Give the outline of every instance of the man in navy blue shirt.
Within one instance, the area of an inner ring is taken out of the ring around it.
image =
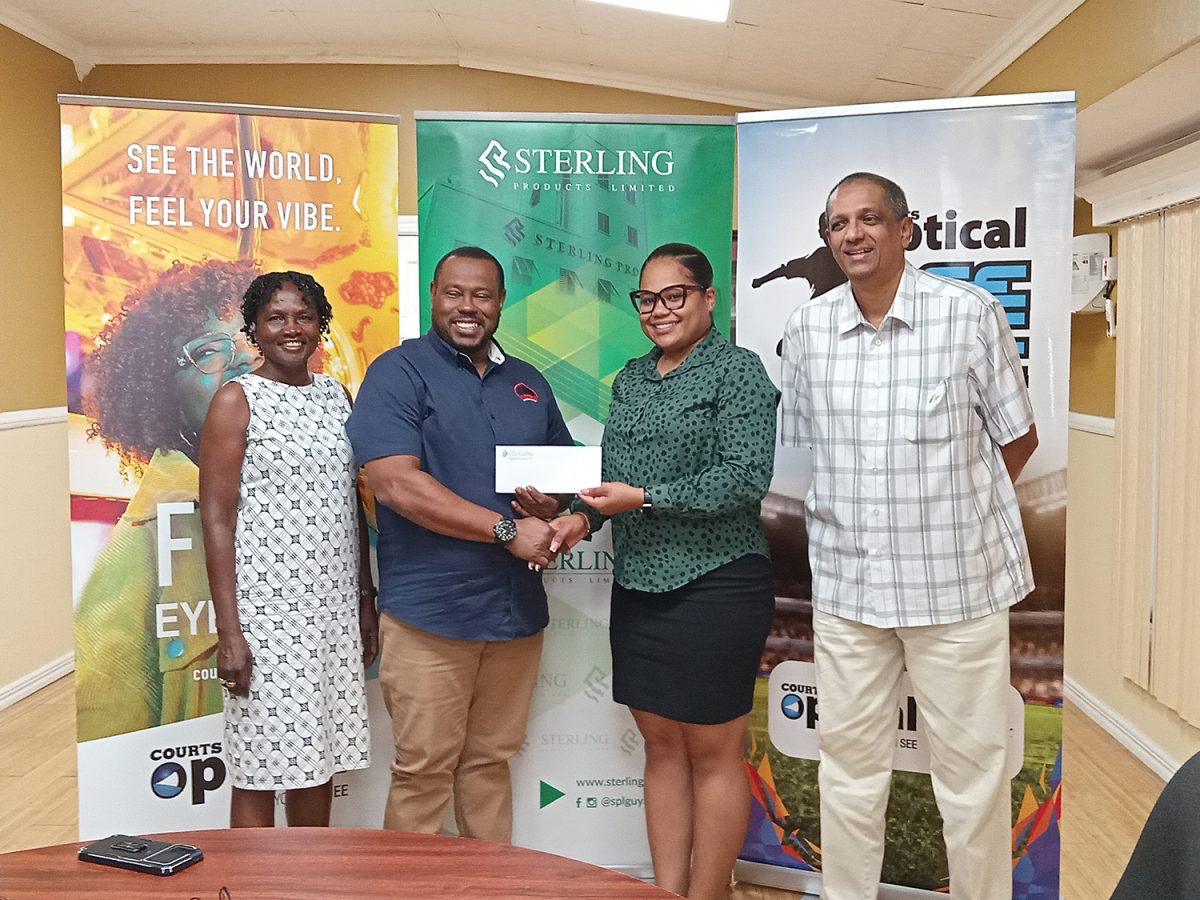
[[[431,286],[432,330],[381,355],[369,368],[347,427],[358,461],[364,464],[377,501],[381,655],[380,682],[393,723],[396,753],[384,827],[415,832],[438,832],[453,787],[457,827],[464,836],[510,842],[512,795],[508,761],[522,744],[548,613],[540,571],[552,560],[552,531],[543,519],[558,511],[559,501],[531,489],[521,489],[519,505],[535,514],[512,520],[512,497],[495,491],[495,446],[507,444],[573,444],[547,381],[533,366],[505,354],[493,339],[505,297],[503,270],[493,255],[475,246],[452,250],[437,265]]]

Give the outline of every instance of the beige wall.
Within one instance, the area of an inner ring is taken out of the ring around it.
[[[65,402],[62,290],[62,251],[57,93],[79,91],[75,70],[68,60],[10,30],[0,26],[0,169],[5,175],[0,206],[0,269],[4,277],[4,327],[0,331],[0,417],[14,410],[61,407]],[[0,690],[72,652],[65,423],[4,429],[0,422],[0,472],[5,480],[0,502],[0,546],[2,552],[0,604]]]
[[[1116,368],[1116,340],[1107,335],[1107,317],[1101,313],[1071,315],[1070,409],[1075,412],[1107,418],[1115,418]],[[1091,206],[1086,200],[1077,197],[1075,201],[1074,234],[1107,233],[1111,235],[1113,255],[1118,253],[1116,227],[1096,227],[1091,224]],[[1119,301],[1119,285],[1114,288],[1112,295],[1114,301]]]
[[[1087,0],[979,92],[985,94],[1056,90],[1076,90],[1080,110],[1084,109],[1150,69],[1200,34],[1200,5],[1192,0]]]
[[[1200,37],[1200,5],[1194,0],[1088,0],[982,89],[981,94],[1075,90],[1080,111],[1116,90],[1175,53],[1188,37]],[[1107,337],[1103,315],[1073,316],[1070,407],[1073,411],[1112,418],[1115,410],[1116,341]],[[1091,226],[1091,207],[1084,200],[1076,201],[1075,234],[1099,231]]]
[[[0,541],[5,560],[0,570],[0,622],[0,690],[73,651],[66,427],[66,422],[0,430],[0,472],[4,473],[3,507],[0,511]]]
[[[58,92],[77,92],[80,86],[70,61],[0,25],[0,170],[3,174],[3,197],[0,201],[0,265],[4,275],[5,326],[0,332],[0,411],[57,406],[65,404],[62,290],[61,180],[59,158]]]

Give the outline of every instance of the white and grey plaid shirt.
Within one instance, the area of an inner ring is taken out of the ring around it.
[[[878,331],[865,320],[847,283],[796,308],[786,324],[783,348],[781,440],[787,446],[810,446],[813,451],[813,480],[806,499],[814,607],[824,612],[879,627],[915,626],[960,621],[1003,609],[1022,599],[1034,587],[1029,556],[1014,490],[999,448],[1029,431],[1034,417],[1015,344],[1001,303],[978,287],[923,272],[907,263],[893,305]]]

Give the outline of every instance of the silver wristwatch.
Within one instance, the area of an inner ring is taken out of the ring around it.
[[[502,545],[506,545],[516,538],[518,531],[515,523],[512,519],[506,518],[501,518],[492,527],[493,536],[496,543]]]

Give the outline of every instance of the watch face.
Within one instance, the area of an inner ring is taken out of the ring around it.
[[[514,539],[517,535],[517,528],[512,519],[504,518],[496,522],[493,526],[493,532],[495,540],[499,543],[505,544]]]

